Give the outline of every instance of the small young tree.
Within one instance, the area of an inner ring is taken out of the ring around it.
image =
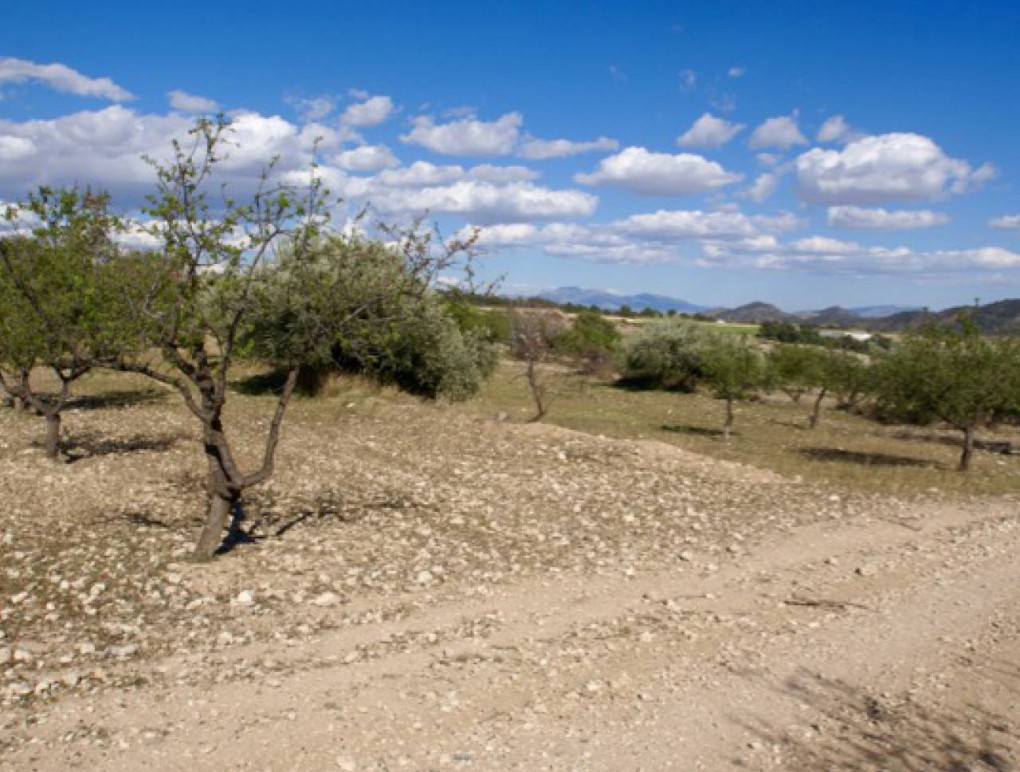
[[[823,351],[812,346],[789,344],[778,344],[769,352],[767,362],[769,383],[784,392],[794,403],[798,403],[804,394],[817,387],[822,379],[823,373]]]
[[[221,543],[225,527],[245,491],[272,477],[281,427],[303,365],[329,360],[334,342],[364,334],[366,306],[396,295],[419,294],[471,244],[467,242],[435,243],[431,233],[415,230],[387,234],[386,241],[325,235],[326,196],[313,172],[308,185],[301,189],[269,183],[268,174],[243,204],[229,197],[217,202],[209,194],[230,128],[226,121],[200,119],[192,131],[188,143],[174,142],[172,159],[165,164],[154,163],[158,187],[147,208],[152,233],[162,244],[154,256],[156,281],[135,283],[140,292],[133,300],[133,318],[141,320],[150,343],[160,351],[160,358],[132,357],[121,360],[120,368],[140,373],[175,388],[200,425],[208,472],[206,517],[194,553],[196,560],[210,560]],[[266,432],[261,461],[255,470],[245,471],[237,461],[223,413],[229,397],[228,377],[238,356],[252,347],[284,369],[286,375]],[[348,293],[353,267],[374,262],[367,257],[382,254],[404,266],[397,284],[376,283],[370,296],[353,303]],[[259,319],[274,319],[273,334],[252,338]]]
[[[115,322],[114,310],[120,298],[111,264],[117,252],[113,237],[119,222],[108,212],[109,196],[75,189],[58,190],[42,187],[22,204],[8,209],[3,215],[12,233],[0,239],[0,386],[15,399],[45,418],[45,455],[52,459],[58,459],[62,414],[70,399],[72,384],[95,367],[113,360],[127,344],[124,333]],[[46,389],[37,382],[42,372],[49,372],[59,385],[56,391]],[[18,231],[14,226],[27,221],[35,224],[29,235]]]
[[[975,430],[1005,415],[1014,414],[1020,405],[1020,341],[1007,338],[990,339],[983,337],[971,321],[964,319],[950,326],[931,323],[906,336],[898,347],[878,364],[875,384],[880,410],[899,419],[924,424],[938,418],[962,432],[962,446],[959,466],[960,472],[969,469],[973,452]]]
[[[853,409],[868,391],[871,380],[871,368],[866,358],[850,351],[832,350],[828,356],[826,367],[829,390],[836,396],[838,407],[845,409]]]
[[[548,412],[549,402],[548,382],[541,366],[555,356],[555,340],[564,328],[562,320],[557,316],[547,312],[525,309],[513,309],[510,314],[510,350],[513,356],[525,363],[524,375],[537,413],[531,420],[536,422],[542,420]]]
[[[820,420],[823,400],[831,393],[835,394],[840,405],[846,407],[852,407],[864,392],[867,386],[869,374],[868,367],[860,356],[850,351],[835,349],[817,349],[818,364],[813,368],[815,377],[815,396],[809,416],[809,428],[816,428]]]
[[[733,401],[746,398],[762,387],[765,375],[765,359],[760,349],[744,336],[712,335],[703,348],[702,361],[705,375],[716,397],[725,401],[725,418],[723,429],[725,439],[729,440],[734,420]]]

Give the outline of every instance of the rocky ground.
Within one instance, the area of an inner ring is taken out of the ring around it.
[[[612,440],[550,427],[479,420],[449,408],[400,403],[329,413],[299,402],[287,422],[275,481],[251,495],[246,516],[248,539],[207,566],[188,562],[202,509],[202,464],[191,419],[168,401],[140,399],[74,413],[75,462],[50,466],[30,444],[40,426],[27,416],[0,411],[0,766],[11,770],[446,769],[598,770],[723,769],[1000,770],[1020,768],[1020,511],[1016,501],[839,495],[808,484],[655,443]],[[242,414],[240,443],[254,458],[265,421]],[[251,415],[269,415],[252,399]]]

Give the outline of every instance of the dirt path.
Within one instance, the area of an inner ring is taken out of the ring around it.
[[[23,770],[432,769],[589,769],[593,770],[728,769],[1014,770],[1020,756],[1020,534],[1016,509],[1005,503],[994,506],[903,508],[803,525],[749,547],[731,544],[724,557],[685,550],[673,569],[571,572],[506,582],[485,594],[451,583],[424,603],[419,593],[388,598],[389,607],[412,609],[396,618],[325,631],[281,645],[258,640],[233,646],[222,660],[204,659],[208,683],[176,685],[173,675],[196,665],[191,654],[171,654],[150,664],[164,682],[61,699],[14,731],[21,739],[4,755],[3,768]],[[230,663],[259,663],[261,677],[213,680]]]

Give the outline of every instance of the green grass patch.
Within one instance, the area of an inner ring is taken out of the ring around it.
[[[834,408],[828,401],[817,429],[808,428],[810,397],[804,397],[798,405],[783,395],[768,395],[760,401],[738,402],[734,436],[727,442],[719,434],[724,418],[724,403],[708,395],[626,390],[607,383],[556,370],[551,373],[550,387],[553,397],[545,422],[586,433],[629,439],[652,439],[715,458],[747,464],[829,487],[836,491],[868,492],[908,497],[936,494],[1020,495],[1020,457],[978,451],[971,472],[956,472],[959,452],[957,433],[933,427],[927,429],[881,424]],[[527,421],[534,413],[518,363],[506,361],[478,398],[459,408],[491,417],[504,412],[514,421]],[[982,438],[1010,440],[1020,445],[1020,432],[1015,428],[981,432]]]

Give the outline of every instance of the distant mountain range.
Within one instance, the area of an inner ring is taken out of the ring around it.
[[[846,309],[838,307],[828,308],[820,311],[786,312],[773,305],[762,302],[755,302],[732,309],[714,309],[708,306],[699,305],[686,300],[648,293],[625,295],[602,290],[587,289],[576,287],[563,287],[539,293],[538,297],[558,303],[567,303],[584,306],[593,306],[608,310],[618,310],[625,305],[636,312],[649,308],[662,312],[673,311],[687,314],[702,313],[712,317],[735,322],[788,321],[810,321],[817,324],[853,324],[865,319],[880,318],[903,312],[916,311],[916,308],[897,306],[874,306]]]
[[[869,328],[879,331],[897,331],[916,326],[926,315],[942,321],[950,321],[962,314],[968,315],[981,331],[987,334],[1020,334],[1020,299],[1009,299],[978,306],[959,306],[936,312],[917,310],[898,313],[869,323]]]
[[[962,313],[967,313],[983,332],[991,334],[1020,334],[1020,299],[1003,300],[981,306],[961,306],[934,312],[916,307],[882,305],[847,308],[835,306],[819,310],[787,312],[770,303],[754,302],[730,309],[701,306],[685,300],[647,293],[627,295],[575,287],[565,287],[540,293],[538,297],[562,304],[568,303],[583,306],[594,306],[608,310],[618,310],[625,306],[636,312],[649,308],[662,312],[674,311],[687,314],[699,313],[712,318],[739,323],[758,323],[766,321],[786,321],[834,327],[852,327],[880,332],[894,332],[906,330],[916,325],[925,317],[948,321]]]
[[[594,306],[608,310],[618,310],[625,305],[636,311],[648,308],[664,312],[671,310],[691,314],[707,311],[708,307],[694,304],[684,300],[658,295],[645,293],[633,295],[622,295],[606,291],[586,289],[575,287],[564,287],[538,293],[539,297],[558,303],[568,303],[585,306]]]

